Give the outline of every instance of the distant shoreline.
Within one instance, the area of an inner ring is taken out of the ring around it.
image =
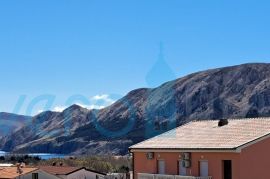
[[[11,153],[3,151],[0,151],[0,156],[11,155],[24,155],[33,156],[37,156],[41,158],[42,160],[46,160],[54,158],[63,158],[68,157],[68,155],[62,154],[58,154],[42,153],[27,153],[25,154],[21,153],[15,154],[17,153]]]

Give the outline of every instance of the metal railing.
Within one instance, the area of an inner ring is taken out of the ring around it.
[[[138,179],[212,179],[212,177],[210,176],[204,177],[186,176],[174,175],[170,175],[154,174],[142,173],[138,173]]]

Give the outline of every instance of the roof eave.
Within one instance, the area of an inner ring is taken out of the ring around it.
[[[239,153],[242,151],[237,148],[130,148],[129,150],[131,153],[136,152],[224,152]]]

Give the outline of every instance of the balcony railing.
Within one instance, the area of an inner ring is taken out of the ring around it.
[[[212,179],[212,177],[211,176],[203,177],[188,176],[172,175],[168,175],[154,174],[142,173],[138,173],[138,179]]]

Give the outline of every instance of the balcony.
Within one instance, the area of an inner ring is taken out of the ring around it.
[[[138,179],[212,179],[212,177],[211,176],[203,177],[188,176],[172,175],[167,175],[155,174],[139,173],[138,174]]]

